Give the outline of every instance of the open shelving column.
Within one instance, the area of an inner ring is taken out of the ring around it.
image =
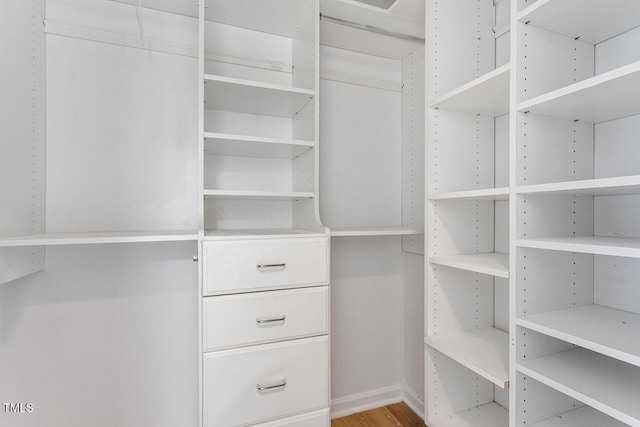
[[[513,38],[517,76],[512,83],[512,174],[515,184],[512,211],[516,232],[512,234],[512,324],[516,325],[512,372],[514,410],[511,426],[606,426],[640,425],[639,399],[640,353],[636,338],[640,332],[640,294],[636,279],[640,270],[640,230],[638,223],[640,190],[637,136],[640,132],[639,61],[637,46],[640,41],[640,9],[635,1],[514,0]]]

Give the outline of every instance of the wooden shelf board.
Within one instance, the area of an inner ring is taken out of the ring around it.
[[[539,27],[573,38],[578,37],[582,40],[592,44],[596,44],[636,27],[640,21],[640,10],[636,0],[539,0],[523,10],[518,14],[518,20]]]
[[[286,117],[291,118],[307,104],[314,96],[313,90],[285,86],[235,78],[206,74],[205,79],[205,108],[210,109],[268,116]]]
[[[605,426],[610,427],[625,427],[626,424],[619,422],[596,410],[588,406],[583,406],[579,408],[569,411],[534,424],[530,427],[601,427]]]
[[[587,236],[576,236],[574,237],[542,238],[532,239],[517,239],[517,246],[521,247],[552,250],[593,254],[600,255],[604,255],[640,258],[640,239],[635,238],[613,237]]]
[[[348,237],[371,236],[383,236],[406,235],[416,235],[423,234],[424,231],[416,228],[406,227],[393,227],[330,227],[332,237]]]
[[[429,262],[435,264],[494,276],[504,278],[509,278],[509,255],[498,253],[481,253],[477,254],[454,255],[438,256],[429,257]]]
[[[50,233],[4,238],[0,239],[0,247],[39,246],[68,245],[93,244],[128,243],[160,242],[179,241],[194,241],[198,239],[198,235],[196,231],[138,231],[134,232],[76,232]]]
[[[509,418],[508,411],[497,403],[493,402],[481,406],[458,412],[454,414],[436,418],[428,421],[429,427],[508,427],[509,423]]]
[[[489,73],[474,80],[452,91],[437,98],[430,103],[430,108],[454,111],[463,113],[487,115],[496,117],[509,113],[510,64],[506,64]]]
[[[584,349],[578,348],[522,362],[516,365],[516,369],[523,374],[536,380],[606,414],[622,422],[632,425],[640,425],[640,372],[640,368]]]
[[[592,123],[597,123],[625,117],[640,113],[640,61],[636,62],[545,94],[541,95],[517,105],[518,111]]]
[[[472,200],[509,200],[509,187],[503,187],[501,188],[483,189],[452,192],[430,194],[428,198],[431,200],[465,200],[463,199]]]
[[[206,132],[204,133],[205,143],[205,155],[248,157],[291,159],[300,155],[313,147],[314,141],[292,140],[273,138]]]
[[[268,238],[284,238],[282,237],[293,238],[324,237],[328,235],[322,232],[297,229],[231,229],[227,230],[206,230],[204,234],[204,240],[231,240],[253,239],[257,238],[261,239]]]
[[[276,191],[252,191],[230,190],[205,190],[204,193],[205,198],[210,199],[220,199],[243,200],[293,200],[314,198],[314,192],[298,192]]]
[[[425,343],[503,389],[509,388],[509,371],[508,367],[509,355],[509,339],[508,334],[493,328],[483,328],[478,329],[425,337]]]
[[[590,305],[568,309],[535,314],[522,317],[517,319],[518,325],[614,358],[640,367],[640,318],[638,314],[597,305]]]
[[[640,194],[640,175],[629,176],[591,179],[587,180],[571,181],[532,185],[520,186],[516,188],[516,192],[520,194],[568,194],[585,195],[602,196],[615,195]]]

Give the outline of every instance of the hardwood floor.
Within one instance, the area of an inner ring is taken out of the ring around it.
[[[345,417],[332,420],[331,427],[426,427],[421,418],[416,414],[403,402],[350,415]]]

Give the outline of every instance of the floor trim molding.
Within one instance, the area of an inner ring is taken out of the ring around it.
[[[337,418],[372,409],[385,406],[391,404],[398,403],[403,401],[403,392],[404,388],[402,384],[397,384],[389,387],[373,390],[332,400],[331,409],[331,418]]]

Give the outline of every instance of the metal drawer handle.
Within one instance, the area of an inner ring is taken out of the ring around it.
[[[273,385],[267,386],[263,386],[259,384],[256,385],[258,391],[266,391],[271,390],[284,388],[286,385],[286,379],[282,379],[280,383]]]
[[[283,322],[286,320],[286,316],[284,315],[280,316],[282,317],[267,319],[256,319],[257,324],[265,324],[279,322]]]
[[[257,264],[256,268],[260,269],[279,268],[285,268],[286,264],[287,263],[279,263],[275,264]]]

